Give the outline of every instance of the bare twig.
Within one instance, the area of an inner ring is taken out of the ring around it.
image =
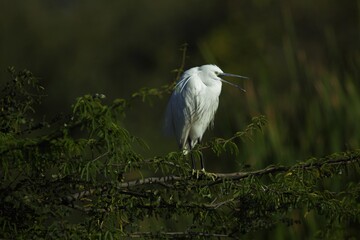
[[[180,50],[182,53],[181,65],[180,66],[177,70],[177,75],[175,81],[179,80],[181,75],[184,70],[186,57],[187,47],[188,45],[185,43],[184,43],[181,48]]]

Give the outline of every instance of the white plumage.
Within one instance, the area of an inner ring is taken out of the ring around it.
[[[180,149],[186,154],[198,143],[202,140],[203,135],[209,125],[212,125],[219,102],[219,96],[221,92],[222,82],[225,82],[235,86],[241,89],[239,86],[228,82],[219,77],[224,76],[243,77],[241,76],[224,73],[217,65],[204,65],[199,67],[194,67],[184,72],[180,78],[180,81],[177,83],[168,103],[165,118],[165,129],[166,133],[174,135],[178,144]],[[203,169],[203,162],[201,162],[202,167]]]

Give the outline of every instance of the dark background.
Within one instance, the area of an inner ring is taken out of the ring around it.
[[[204,142],[214,136],[227,138],[247,125],[253,116],[264,114],[268,120],[268,126],[262,134],[257,134],[250,140],[239,143],[240,155],[223,154],[218,158],[209,152],[205,152],[208,171],[238,171],[244,164],[256,169],[272,164],[288,165],[313,157],[321,157],[335,152],[359,148],[360,138],[360,93],[359,89],[360,49],[360,1],[319,0],[315,1],[225,0],[171,1],[167,0],[147,1],[98,1],[40,0],[24,1],[2,0],[0,4],[0,80],[2,85],[8,78],[7,67],[12,66],[19,70],[26,68],[39,77],[48,94],[38,112],[49,118],[60,112],[69,112],[71,104],[81,95],[99,93],[105,94],[109,103],[118,98],[127,98],[141,87],[158,87],[172,82],[177,74],[172,71],[181,65],[181,44],[188,43],[186,68],[209,63],[217,64],[223,71],[248,76],[251,80],[235,80],[248,90],[245,94],[230,86],[224,85],[213,130],[206,133]],[[132,134],[145,140],[149,146],[149,150],[140,150],[145,157],[164,154],[178,149],[174,140],[165,138],[161,132],[163,117],[168,98],[154,100],[151,104],[136,102],[127,113],[124,124]],[[290,229],[293,237],[307,230],[315,232],[319,219],[311,218],[310,224]],[[335,191],[341,184],[332,184]]]

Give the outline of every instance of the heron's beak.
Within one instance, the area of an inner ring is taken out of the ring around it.
[[[221,73],[217,76],[221,77],[223,76],[234,77],[248,79],[248,77],[238,75],[234,74],[226,73]],[[228,83],[228,84],[233,86],[243,91],[244,92],[245,92],[247,91],[238,85],[230,82],[229,82],[225,80],[221,79],[222,82]]]
[[[248,79],[248,77],[238,75],[229,73],[220,73],[219,76],[222,76],[235,77],[241,78]]]

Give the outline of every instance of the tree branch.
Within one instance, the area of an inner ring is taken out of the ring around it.
[[[272,173],[282,173],[299,170],[317,169],[321,168],[326,165],[331,166],[338,165],[338,166],[351,164],[356,162],[360,162],[360,156],[358,152],[354,152],[341,157],[333,158],[328,157],[323,159],[329,159],[322,162],[318,161],[316,162],[300,163],[294,166],[270,166],[266,168],[259,170],[244,172],[222,173],[214,173],[215,177],[214,181],[213,181],[205,185],[212,186],[221,183],[225,179],[239,180],[250,177],[255,176],[259,177],[265,175]],[[170,176],[154,177],[149,177],[125,182],[121,182],[116,186],[122,194],[136,195],[137,193],[126,191],[122,189],[128,189],[137,186],[151,184],[157,184],[169,188],[173,186],[170,182],[177,182],[187,180],[194,178],[193,176],[182,176],[168,175]],[[80,192],[62,198],[63,203],[69,203],[90,195],[95,193],[96,189],[92,189]],[[107,189],[107,187],[101,187],[96,190],[103,191]],[[217,207],[218,204],[210,206],[213,207]]]
[[[176,181],[180,181],[186,179],[183,177],[176,176],[174,175],[169,175],[171,176],[154,177],[150,177],[142,179],[139,179],[131,181],[121,183],[117,186],[120,188],[127,188],[139,185],[152,184],[158,184],[162,185],[166,183],[167,182]]]
[[[333,166],[334,165],[346,165],[357,162],[360,162],[360,158],[359,154],[350,154],[341,158],[334,159],[330,159],[322,162],[318,162],[300,163],[294,166],[271,166],[264,169],[252,171],[244,172],[222,173],[214,173],[215,177],[215,181],[210,185],[213,185],[222,182],[223,179],[229,179],[238,180],[249,177],[254,176],[261,176],[266,175],[272,173],[282,173],[302,169],[304,170],[309,169],[315,169],[327,165]],[[139,185],[150,184],[162,184],[168,182],[175,181],[179,181],[189,179],[185,177],[176,176],[172,175],[170,176],[156,177],[152,177],[126,182],[121,183],[117,186],[120,188],[127,188]]]
[[[129,237],[135,238],[139,238],[149,236],[160,236],[174,238],[180,238],[199,237],[218,238],[222,237],[226,237],[228,238],[232,236],[229,234],[206,233],[202,232],[186,231],[183,232],[160,232],[156,233],[152,232],[135,232],[131,234],[129,234]]]

